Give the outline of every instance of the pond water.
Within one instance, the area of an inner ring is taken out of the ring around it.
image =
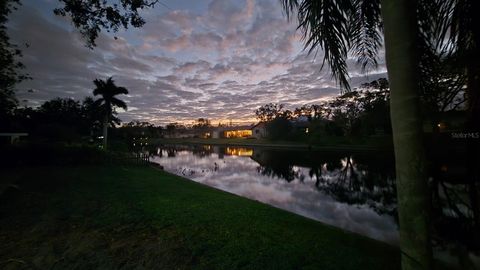
[[[201,145],[160,145],[141,149],[150,156],[150,160],[159,164],[167,171],[209,186],[255,200],[343,229],[395,245],[399,241],[393,153],[359,153],[305,150],[279,149],[260,147],[244,147]],[[429,183],[432,201],[432,236],[435,256],[443,261],[461,265],[467,260],[480,267],[480,191],[474,177],[469,175],[466,168],[469,158],[464,151],[445,151],[440,148],[430,149],[428,160],[430,164]]]
[[[272,149],[268,148],[205,146],[161,146],[153,150],[151,161],[158,163],[167,171],[219,189],[262,202],[327,224],[393,244],[398,243],[398,233],[396,217],[396,200],[394,174],[394,163],[392,154],[360,154],[329,152]]]

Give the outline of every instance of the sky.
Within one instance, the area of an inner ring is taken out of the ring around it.
[[[112,76],[117,86],[127,87],[129,95],[121,97],[128,105],[128,111],[119,111],[119,117],[125,122],[136,120],[162,125],[174,122],[189,124],[199,118],[209,118],[213,124],[233,122],[246,124],[256,122],[254,110],[270,102],[284,104],[288,110],[307,104],[315,104],[340,94],[340,88],[332,78],[328,68],[321,69],[323,51],[310,55],[304,50],[300,32],[296,31],[297,19],[287,20],[279,0],[163,0],[164,4],[141,12],[147,23],[141,28],[130,28],[114,34],[103,31],[96,42],[97,46],[93,50],[86,47],[85,41],[67,18],[54,15],[52,10],[60,5],[57,0],[22,0],[22,6],[10,15],[8,29],[12,42],[18,44],[23,53],[22,61],[32,79],[17,85],[17,96],[21,106],[37,106],[47,100],[58,97],[80,100],[92,95],[94,79],[105,79]],[[384,56],[380,55],[379,68],[364,75],[353,59],[348,60],[352,87],[386,76]]]

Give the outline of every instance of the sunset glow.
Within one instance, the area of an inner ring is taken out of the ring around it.
[[[281,2],[274,0],[259,0],[227,1],[221,0],[199,1],[182,1],[164,0],[164,4],[142,12],[147,23],[141,28],[130,28],[114,34],[103,31],[99,36],[96,47],[92,50],[85,47],[85,42],[67,19],[53,14],[52,10],[58,6],[58,2],[49,0],[24,0],[18,10],[12,13],[9,30],[12,41],[20,46],[24,56],[22,61],[33,80],[26,81],[18,86],[17,96],[22,106],[36,106],[55,97],[81,99],[91,94],[94,79],[112,76],[117,84],[125,87],[131,91],[125,99],[129,108],[127,112],[119,111],[119,117],[125,122],[137,120],[163,125],[174,122],[188,125],[200,117],[211,119],[212,124],[227,123],[250,124],[256,121],[253,111],[268,102],[283,103],[290,109],[306,104],[316,103],[338,94],[340,90],[327,69],[320,71],[322,52],[318,52],[316,60],[304,51],[294,20],[288,22],[281,10]],[[361,75],[360,68],[351,64],[351,80],[352,86],[386,76],[384,62],[381,58],[379,71],[371,71],[368,77]]]

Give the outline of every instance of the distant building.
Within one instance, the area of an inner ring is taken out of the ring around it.
[[[252,129],[252,137],[259,139],[267,137],[268,133],[267,134],[266,123],[264,122],[259,122],[259,123],[253,126]]]
[[[247,138],[252,137],[252,126],[229,126],[227,127],[218,127],[214,129],[211,133],[211,137],[214,138]]]
[[[209,135],[211,135],[211,138],[253,138],[260,139],[268,137],[267,122],[260,122],[255,125],[234,126],[222,127],[218,127],[213,129]],[[307,120],[298,120],[296,121],[292,121],[292,128],[300,132],[304,133],[308,133],[309,131],[310,122]]]

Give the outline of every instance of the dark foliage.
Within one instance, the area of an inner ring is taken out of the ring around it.
[[[11,43],[7,33],[6,24],[8,20],[8,15],[14,10],[15,10],[20,3],[18,0],[2,0],[0,3],[0,122],[4,123],[5,119],[10,115],[17,105],[17,102],[13,88],[16,83],[29,78],[27,74],[22,73],[24,65],[17,59],[21,57],[21,52],[17,46]]]
[[[350,86],[348,81],[347,60],[349,53],[356,58],[358,63],[365,69],[377,66],[377,56],[382,40],[381,34],[382,24],[379,1],[377,0],[344,0],[338,1],[330,0],[326,1],[304,0],[283,0],[282,2],[288,17],[291,17],[294,12],[297,11],[298,27],[302,32],[305,43],[305,48],[308,48],[310,52],[320,49],[323,51],[323,63],[327,62],[333,76],[343,89],[350,90]]]
[[[262,122],[267,122],[272,120],[282,115],[283,110],[284,106],[283,104],[269,103],[268,104],[261,106],[259,109],[255,110],[255,114],[257,118],[258,119]]]
[[[286,140],[290,138],[291,136],[292,130],[292,126],[291,122],[287,119],[283,117],[278,117],[267,123],[267,131],[268,135],[271,140]]]
[[[112,31],[116,32],[122,27],[126,29],[130,26],[137,27],[141,27],[145,24],[145,20],[140,15],[140,10],[147,8],[152,8],[158,3],[163,4],[158,0],[122,0],[113,2],[104,0],[58,0],[63,6],[55,9],[54,14],[62,16],[69,16],[75,26],[86,40],[86,44],[90,49],[96,46],[95,41],[103,28],[108,32]]]
[[[267,129],[270,138],[277,140],[281,139],[286,140],[304,140],[308,137],[339,136],[359,137],[373,135],[377,133],[386,134],[391,134],[390,122],[389,89],[388,79],[382,78],[371,82],[363,84],[359,88],[339,96],[332,100],[324,102],[320,104],[304,105],[295,109],[292,113],[281,106],[273,103],[267,104],[256,110],[256,115],[261,121],[268,122]]]
[[[103,117],[102,108],[95,103],[91,97],[86,97],[82,103],[71,99],[56,98],[46,102],[36,109],[28,107],[15,109],[5,125],[10,128],[4,131],[20,131],[29,133],[29,139],[35,141],[68,142],[78,142],[84,139],[87,141],[94,137],[100,130]],[[119,121],[117,117],[115,121]]]

